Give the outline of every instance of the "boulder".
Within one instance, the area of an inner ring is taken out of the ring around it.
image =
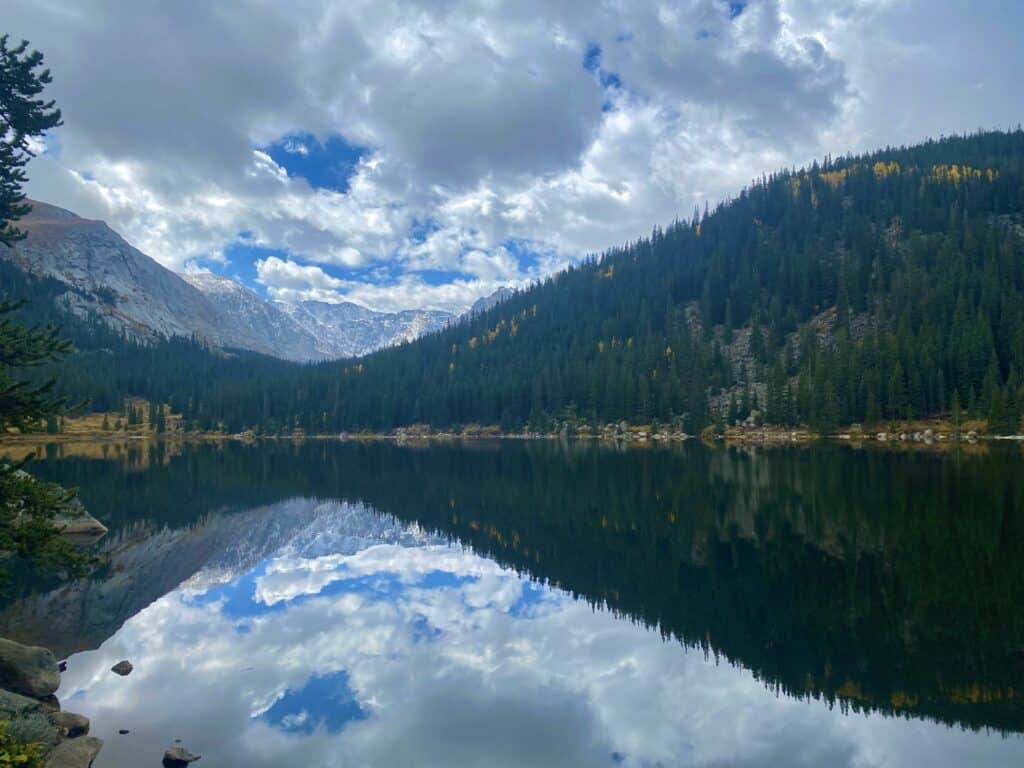
[[[51,719],[67,738],[72,738],[87,735],[90,728],[90,722],[88,718],[79,714],[68,712],[56,712],[51,714]]]
[[[73,517],[59,516],[54,518],[53,523],[61,532],[65,536],[77,543],[91,543],[105,536],[108,530],[104,525],[87,513],[83,512],[80,516]]]
[[[101,749],[103,744],[102,740],[91,736],[83,736],[78,738],[70,739],[62,742],[50,752],[44,764],[44,768],[90,768]]]
[[[5,721],[9,723],[7,731],[11,737],[22,742],[40,742],[46,748],[52,747],[60,741],[61,735],[59,729],[53,722],[50,715],[37,700],[4,690],[0,690],[0,721]]]
[[[111,671],[121,676],[128,676],[133,670],[133,666],[128,660],[123,660],[115,664],[111,669]]]
[[[44,698],[53,694],[59,686],[60,678],[57,662],[53,654],[45,648],[21,645],[12,641],[0,638],[0,687],[13,692],[36,698]]]
[[[174,746],[167,749],[164,755],[162,763],[165,768],[185,768],[191,763],[199,760],[201,756],[192,753],[180,746]]]

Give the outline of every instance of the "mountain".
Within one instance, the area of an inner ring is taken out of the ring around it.
[[[290,313],[281,306],[264,299],[250,289],[231,279],[208,273],[188,273],[181,277],[201,292],[219,316],[232,325],[241,327],[259,341],[262,349],[241,345],[235,345],[256,351],[262,351],[282,359],[305,361],[345,356],[340,354],[334,354],[316,337],[294,320]]]
[[[316,301],[306,301],[295,304],[264,299],[250,289],[231,279],[208,273],[189,273],[183,277],[203,293],[223,317],[230,318],[232,323],[243,327],[272,350],[271,354],[279,358],[302,361],[346,358],[362,356],[378,349],[409,341],[443,327],[455,317],[451,313],[427,310],[411,310],[394,313],[377,312],[350,302],[331,303]]]
[[[310,301],[297,305],[268,301],[234,280],[210,274],[177,275],[132,246],[101,221],[85,219],[63,209],[33,200],[31,212],[17,223],[28,236],[13,248],[0,247],[0,256],[27,273],[52,277],[67,287],[56,299],[57,305],[80,318],[100,318],[108,327],[146,344],[165,338],[196,336],[217,347],[252,351],[292,361],[314,361],[357,356],[410,340],[445,326],[454,316],[444,312],[414,310],[395,313],[374,312],[351,303],[328,304]]]
[[[28,235],[13,248],[0,247],[0,254],[27,272],[53,277],[66,285],[68,289],[58,300],[61,305],[79,317],[93,315],[101,317],[111,326],[135,338],[152,341],[160,337],[183,336],[197,333],[220,345],[245,346],[219,326],[217,313],[203,295],[179,277],[130,245],[101,221],[85,219],[63,209],[33,200],[31,212],[18,221],[18,227]]]
[[[392,313],[377,312],[350,302],[329,303],[317,301],[305,301],[297,304],[277,303],[278,308],[287,314],[300,327],[316,339],[324,357],[337,358],[358,357],[379,349],[409,341],[442,328],[456,318],[452,313],[430,310],[409,310]]]
[[[506,301],[514,295],[514,291],[507,287],[502,286],[489,295],[476,300],[466,314],[471,317],[478,315],[491,309],[500,303]]]
[[[131,393],[190,407],[196,427],[322,431],[383,430],[407,424],[499,424],[507,430],[616,422],[672,424],[692,434],[711,422],[752,421],[830,431],[840,424],[874,424],[930,416],[983,420],[994,433],[1017,432],[1024,403],[1024,130],[955,137],[835,159],[763,177],[713,209],[591,258],[441,331],[358,359],[302,368],[243,360],[233,364],[207,362],[200,349],[170,349],[129,355],[138,391],[130,391],[113,361],[99,373],[72,360],[63,364],[68,388],[89,386],[109,399]]]

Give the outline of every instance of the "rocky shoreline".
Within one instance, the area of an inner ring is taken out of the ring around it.
[[[16,741],[26,744],[38,744],[42,754],[44,768],[89,768],[103,747],[103,740],[89,735],[90,722],[84,715],[62,711],[55,694],[60,684],[61,668],[53,654],[45,648],[21,645],[12,641],[0,638],[0,721],[8,722],[7,733]]]
[[[20,745],[34,745],[43,768],[90,768],[103,747],[103,740],[90,735],[90,721],[86,716],[61,710],[56,694],[66,662],[58,662],[51,651],[43,647],[23,645],[0,637],[0,723],[5,724],[8,737]],[[165,751],[161,764],[166,768],[184,768],[201,758],[176,743]],[[113,666],[110,672],[123,677],[129,675],[134,667],[124,659]],[[9,762],[11,757],[0,750],[0,761],[5,765],[19,765],[23,763]],[[120,734],[128,734],[129,730],[121,729]]]

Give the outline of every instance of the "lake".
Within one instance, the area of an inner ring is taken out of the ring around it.
[[[103,560],[93,577],[70,585],[22,574],[0,613],[0,634],[51,648],[68,663],[58,695],[65,709],[86,714],[105,743],[97,768],[154,765],[177,738],[208,766],[1018,766],[1024,760],[1024,484],[1020,480],[1024,457],[1018,447],[982,446],[956,451],[902,451],[829,444],[775,448],[639,447],[519,441],[412,445],[314,441],[211,445],[97,445],[84,452],[54,446],[31,467],[38,476],[79,487],[81,500],[111,531],[95,548]],[[128,678],[109,672],[123,658],[136,667]]]

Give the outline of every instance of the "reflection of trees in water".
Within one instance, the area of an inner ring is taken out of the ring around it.
[[[237,510],[295,495],[361,499],[386,512],[458,538],[503,563],[660,630],[663,634],[750,668],[768,685],[790,694],[815,696],[844,706],[931,717],[975,727],[1024,730],[1018,691],[1024,687],[1024,611],[1024,538],[1024,487],[1014,483],[1020,457],[1012,451],[992,451],[985,457],[861,451],[826,445],[811,448],[707,450],[694,444],[671,450],[611,451],[598,446],[537,443],[470,446],[439,445],[418,451],[391,444],[299,444],[199,446],[172,457],[147,457],[144,471],[125,472],[112,463],[70,460],[44,467],[66,483],[82,485],[82,497],[98,517],[115,527],[142,516],[179,527],[212,510]]]

